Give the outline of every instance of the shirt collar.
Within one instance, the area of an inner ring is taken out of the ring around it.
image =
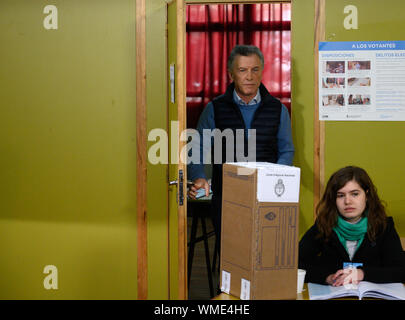
[[[261,99],[260,90],[258,90],[256,96],[251,100],[247,103],[241,99],[237,93],[236,94],[236,90],[234,90],[233,93],[233,98],[235,102],[239,105],[247,106],[251,105],[255,105],[261,102]]]

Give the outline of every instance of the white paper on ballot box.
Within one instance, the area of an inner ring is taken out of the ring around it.
[[[295,203],[299,202],[300,174],[300,168],[291,166],[262,162],[242,162],[240,163],[228,163],[230,164],[239,166],[238,174],[244,175],[248,175],[253,173],[256,168],[257,171],[257,200],[261,202],[290,202]]]

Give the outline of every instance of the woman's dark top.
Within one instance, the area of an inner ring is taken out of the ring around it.
[[[319,237],[319,230],[315,224],[306,232],[300,241],[299,246],[299,268],[306,270],[305,282],[311,282],[315,283],[326,284],[326,279],[330,274],[334,274],[337,270],[342,269],[344,262],[363,263],[362,269],[364,272],[364,281],[368,281],[378,283],[401,282],[405,282],[405,251],[403,251],[399,237],[395,229],[392,217],[387,217],[387,228],[377,236],[375,241],[371,242],[366,233],[363,241],[351,260],[347,252],[339,240],[335,232],[332,232],[330,238],[326,243],[324,239]]]

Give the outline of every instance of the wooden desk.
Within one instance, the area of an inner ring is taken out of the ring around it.
[[[304,285],[302,293],[297,293],[297,299],[295,300],[309,300],[309,293],[307,283],[304,283]]]
[[[212,299],[213,300],[240,300],[238,297],[224,293],[222,293]],[[305,283],[304,286],[303,292],[301,293],[297,293],[297,297],[296,300],[309,300],[309,296],[308,292],[307,283]]]

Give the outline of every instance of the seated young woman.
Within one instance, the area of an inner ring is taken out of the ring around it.
[[[317,207],[317,217],[314,225],[304,234],[299,244],[299,268],[306,270],[305,282],[310,282],[338,286],[361,281],[368,281],[378,283],[405,282],[405,254],[401,245],[400,239],[395,229],[393,218],[387,216],[384,206],[380,200],[375,186],[366,171],[358,167],[348,166],[337,171],[330,177],[321,200]],[[363,264],[356,269],[352,268],[347,269],[342,266],[347,262]]]

